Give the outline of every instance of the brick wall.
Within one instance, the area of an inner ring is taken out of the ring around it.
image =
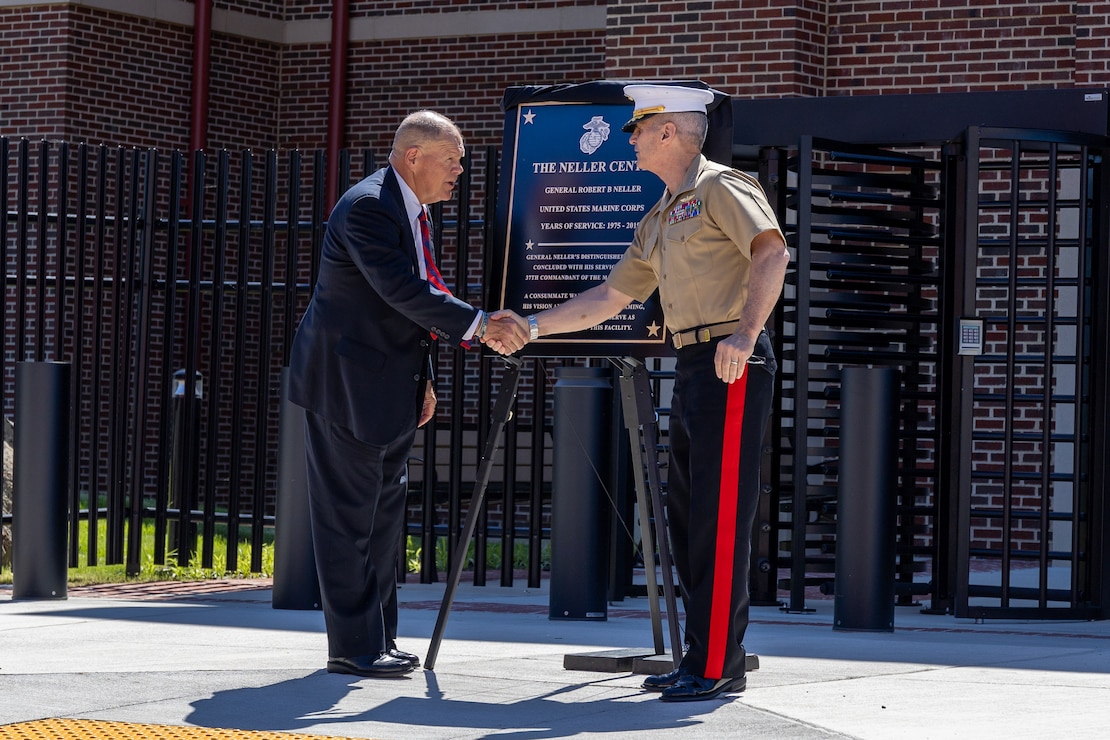
[[[57,9],[15,8],[0,11],[0,47],[5,51],[0,57],[0,136],[59,137],[64,135],[66,83],[65,76],[58,71],[64,69],[70,52],[66,13]]]
[[[188,141],[190,101],[189,90],[191,75],[191,31],[185,28],[74,5],[65,15],[68,28],[66,64],[53,72],[64,80],[66,90],[64,136],[71,141],[167,149],[182,148]]]
[[[1110,36],[1110,3],[1105,2],[1074,3],[1076,8],[1075,53],[1076,64],[1074,85],[1082,87],[1110,85],[1110,45],[1107,40]]]
[[[909,3],[869,2],[838,2],[830,16],[826,94],[880,94],[1020,89],[1067,86],[1075,84],[1077,19],[1073,2],[1000,2],[996,0],[972,0],[958,5],[944,0]]]
[[[223,9],[241,12],[256,17],[282,20],[293,10],[285,8],[289,4],[284,0],[214,0],[213,9]],[[316,7],[317,17],[330,17],[331,3],[312,3],[310,7]],[[296,6],[301,3],[291,3]]]
[[[559,34],[510,34],[493,39],[461,38],[417,39],[352,44],[348,77],[346,137],[343,146],[354,149],[369,148],[383,156],[387,151],[397,124],[406,114],[421,108],[433,108],[453,119],[462,129],[468,145],[483,146],[500,143],[502,125],[500,98],[508,86],[560,82],[584,82],[602,77],[604,61],[602,32]],[[297,47],[287,50],[282,80],[282,117],[280,145],[287,148],[318,148],[325,147],[328,109],[328,49],[324,47]]]
[[[814,0],[786,3],[775,0],[755,0],[743,3],[720,0],[661,3],[627,2],[609,2],[606,47],[606,76],[615,79],[700,79],[732,95],[748,97],[786,96],[816,93],[820,88],[814,84],[815,62],[820,59],[824,29],[823,4]]]
[[[545,0],[537,2],[523,2],[508,0],[497,1],[493,0],[396,0],[389,2],[378,0],[350,0],[349,13],[352,18],[360,17],[387,16],[419,13],[426,14],[460,12],[492,12],[516,10],[523,8],[538,10],[604,5],[596,0]],[[289,18],[300,17],[305,14],[310,14],[314,17],[330,18],[332,2],[305,3],[301,8],[288,8]]]
[[[280,131],[285,98],[280,82],[282,78],[283,50],[266,42],[221,34],[214,38],[210,74],[211,86],[209,102],[210,117],[207,140],[212,149],[277,148],[281,146]],[[187,125],[190,118],[187,114],[183,120]]]
[[[42,138],[164,149],[186,149],[189,140],[192,68],[192,31],[182,26],[79,6],[70,6],[43,11],[32,8],[0,10],[0,43],[6,50],[0,65],[0,136]],[[210,143],[215,148],[271,147],[277,145],[279,54],[270,44],[218,33],[213,43]]]
[[[382,149],[398,117],[418,107],[432,106],[459,120],[472,144],[496,143],[500,137],[499,97],[507,86],[612,79],[701,79],[738,97],[848,95],[1110,85],[1110,3],[970,1],[956,5],[945,0],[915,2],[776,0],[657,2],[566,0],[536,3],[417,0],[386,3],[357,0],[349,6],[352,27],[345,147]],[[9,52],[0,61],[0,132],[9,137],[48,137],[126,145],[187,148],[190,123],[193,29],[188,25],[141,16],[146,3],[122,3],[117,11],[63,3],[0,9],[0,41]],[[326,145],[331,2],[221,1],[213,4],[220,21],[214,34],[208,147],[214,148],[320,148]],[[409,27],[479,18],[480,32],[453,36],[440,25],[436,36],[409,38]],[[563,18],[589,13],[598,12],[596,27],[567,30]],[[533,23],[550,22],[549,30],[514,31],[522,13]],[[286,28],[289,38],[311,40],[281,43],[272,28]]]

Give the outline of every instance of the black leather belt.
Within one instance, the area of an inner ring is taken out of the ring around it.
[[[712,339],[732,334],[741,322],[737,320],[714,324],[672,334],[672,344],[676,350],[689,345],[708,342]]]

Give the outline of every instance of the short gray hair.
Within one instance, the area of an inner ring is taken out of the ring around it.
[[[430,110],[421,110],[408,115],[400,124],[395,134],[392,147],[394,152],[402,153],[409,148],[430,142],[445,140],[452,140],[462,144],[462,135],[456,125],[449,119],[443,115]]]
[[[707,116],[699,112],[680,112],[666,114],[668,120],[674,123],[679,137],[685,140],[699,151],[702,149],[706,138],[708,125]]]

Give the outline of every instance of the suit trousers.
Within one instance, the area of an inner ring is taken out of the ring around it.
[[[745,652],[742,643],[749,617],[749,569],[751,533],[760,494],[760,467],[764,433],[770,409],[776,365],[769,337],[764,332],[757,341],[754,355],[765,358],[765,364],[749,364],[740,379],[728,385],[716,376],[714,362],[717,341],[679,349],[669,426],[670,459],[668,469],[666,510],[673,554],[686,613],[686,639],[689,646],[682,665],[693,674],[709,678],[737,678],[745,674]]]
[[[311,530],[328,641],[329,657],[354,657],[381,653],[396,635],[396,585],[400,538],[404,527],[407,463],[415,436],[415,427],[385,446],[371,445],[356,439],[348,429],[331,423],[311,412],[306,412],[306,462]]]

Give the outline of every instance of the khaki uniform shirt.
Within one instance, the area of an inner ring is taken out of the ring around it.
[[[747,297],[753,239],[766,230],[782,231],[758,181],[744,173],[710,161],[700,154],[690,166],[678,193],[665,192],[659,202],[645,214],[635,230],[633,242],[612,269],[606,281],[613,288],[642,302],[658,287],[668,330],[673,333],[740,318]]]

